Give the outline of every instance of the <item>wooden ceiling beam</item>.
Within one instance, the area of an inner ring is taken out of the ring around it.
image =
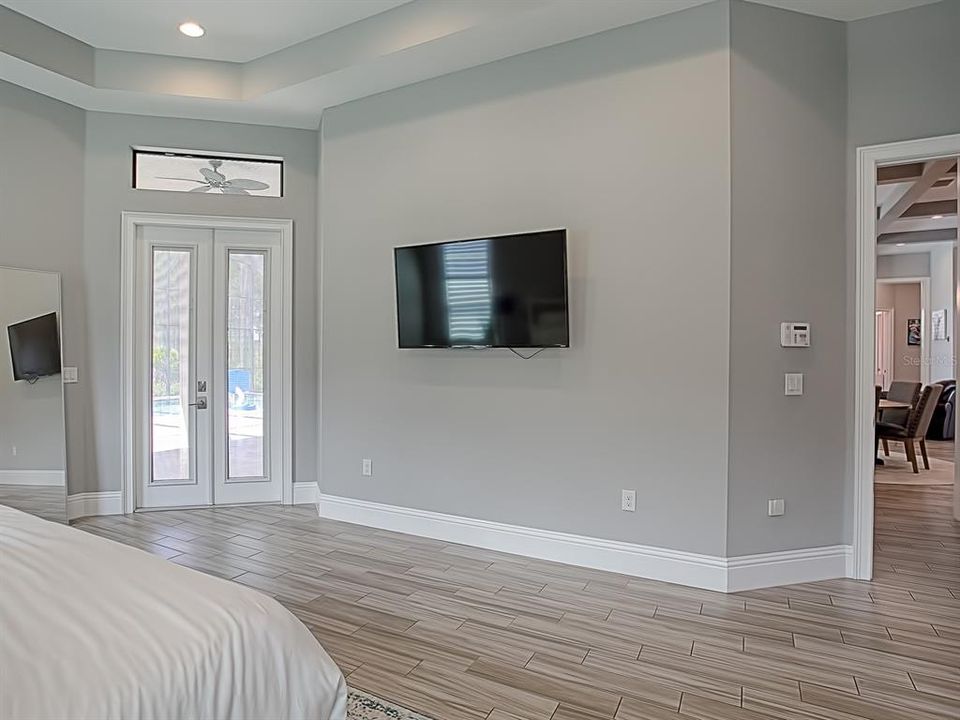
[[[884,211],[877,223],[877,235],[885,233],[896,220],[900,218],[903,213],[915,203],[939,180],[943,178],[946,172],[956,164],[955,159],[951,157],[931,161],[926,163],[922,175],[888,208]]]
[[[902,213],[901,218],[929,218],[936,215],[947,216],[953,216],[957,214],[957,200],[943,200],[941,201],[932,201],[915,203]]]
[[[909,244],[933,242],[945,242],[957,240],[957,228],[944,228],[941,229],[886,233],[878,237],[878,244],[886,245],[902,243],[909,245]]]
[[[922,174],[923,170],[923,163],[910,163],[907,164],[888,166],[877,168],[877,185],[916,181]]]
[[[882,185],[916,181],[922,176],[925,163],[919,162],[881,167],[877,169],[877,184]],[[944,186],[950,184],[957,174],[957,165],[955,164],[944,173],[944,179],[937,182],[934,186]]]

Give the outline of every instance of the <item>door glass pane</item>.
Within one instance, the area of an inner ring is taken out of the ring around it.
[[[229,251],[227,313],[227,415],[228,433],[227,478],[264,477],[264,414],[266,393],[265,380],[265,304],[266,258],[263,252],[243,251]]]
[[[152,478],[153,482],[190,479],[190,416],[189,412],[190,368],[190,334],[191,312],[190,301],[192,256],[190,250],[154,248],[153,253],[153,269],[152,304],[153,315],[151,364],[152,368]]]

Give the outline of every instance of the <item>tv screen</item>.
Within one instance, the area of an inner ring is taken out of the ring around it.
[[[565,229],[395,248],[395,264],[399,347],[404,348],[498,347],[518,348],[569,347]]]
[[[14,380],[33,380],[39,377],[57,374],[61,372],[61,364],[58,325],[56,312],[41,316],[7,326]]]

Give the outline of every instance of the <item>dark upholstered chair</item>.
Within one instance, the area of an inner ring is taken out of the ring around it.
[[[889,455],[888,440],[903,442],[907,458],[911,463],[915,474],[919,472],[914,442],[919,441],[925,470],[930,468],[925,442],[925,436],[938,400],[943,390],[942,385],[934,384],[926,387],[922,390],[919,400],[909,412],[906,425],[901,426],[883,421],[877,424],[877,435],[883,442],[885,453]]]
[[[937,380],[944,389],[935,408],[926,437],[933,440],[950,440],[954,438],[954,434],[956,395],[956,380]]]
[[[921,393],[922,386],[921,382],[905,381],[893,381],[885,397],[889,400],[907,403],[913,408],[917,403]],[[906,425],[910,410],[904,409],[897,410],[884,410],[881,415],[881,422],[904,426]]]
[[[878,458],[879,444],[879,437],[876,426],[879,418],[879,404],[882,394],[882,389],[880,385],[875,385],[875,401],[874,424],[875,446],[874,450],[875,462],[879,465],[883,465],[883,462]]]

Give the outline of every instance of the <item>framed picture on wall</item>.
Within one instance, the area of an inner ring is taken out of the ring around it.
[[[935,341],[944,341],[949,340],[946,329],[946,309],[932,311],[931,316],[931,321],[932,339]]]
[[[908,346],[921,346],[921,321],[918,317],[917,319],[907,319],[907,342]]]

